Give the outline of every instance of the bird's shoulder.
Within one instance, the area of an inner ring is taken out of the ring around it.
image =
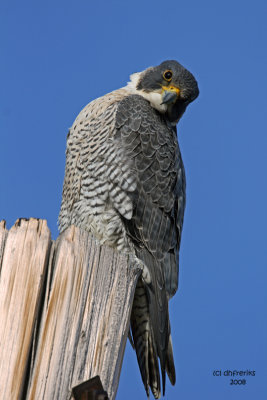
[[[126,129],[135,131],[140,127],[148,124],[151,126],[155,125],[159,126],[159,114],[144,97],[136,93],[126,86],[126,87],[116,90],[94,100],[87,104],[80,112],[74,121],[69,131],[67,139],[67,154],[74,150],[77,154],[77,148],[81,148],[86,143],[88,144],[100,139],[102,137],[106,139],[114,137],[118,129],[124,125]]]
[[[78,131],[82,129],[87,126],[86,124],[92,120],[100,119],[104,112],[105,113],[108,108],[116,107],[119,103],[119,102],[130,94],[125,87],[120,89],[115,90],[89,102],[80,112],[77,116],[73,123],[72,127],[70,128],[70,132],[74,131]]]

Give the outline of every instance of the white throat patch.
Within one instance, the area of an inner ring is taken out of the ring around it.
[[[140,79],[142,73],[141,72],[139,73],[135,73],[130,76],[130,81],[127,85],[126,88],[131,90],[130,91],[134,94],[136,94],[140,95],[150,102],[151,106],[157,110],[162,113],[165,113],[167,109],[167,105],[165,104],[161,104],[162,102],[162,97],[160,92],[146,92],[143,90],[137,90],[136,88]]]

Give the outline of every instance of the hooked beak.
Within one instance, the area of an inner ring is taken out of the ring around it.
[[[160,104],[167,104],[167,105],[175,103],[179,95],[180,91],[180,89],[174,86],[162,86],[162,103]]]

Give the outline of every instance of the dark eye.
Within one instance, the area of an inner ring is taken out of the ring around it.
[[[173,75],[171,70],[167,70],[163,73],[163,77],[166,81],[170,81],[172,79],[172,75]]]

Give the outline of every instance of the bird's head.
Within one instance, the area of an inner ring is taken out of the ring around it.
[[[183,114],[188,104],[197,98],[199,91],[197,82],[192,74],[176,61],[172,60],[162,62],[159,66],[149,68],[142,72],[131,75],[131,81],[128,85],[137,93],[146,98],[154,108],[160,112],[166,114],[171,123],[177,123]]]

